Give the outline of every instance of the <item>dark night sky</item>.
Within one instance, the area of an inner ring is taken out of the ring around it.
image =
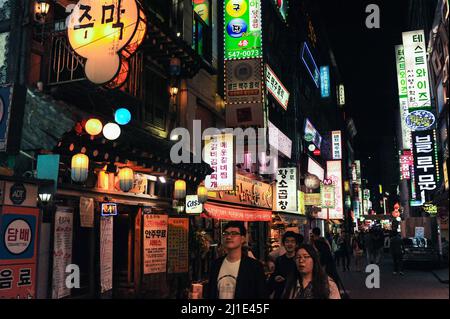
[[[345,85],[346,93],[346,113],[354,118],[355,123],[358,133],[355,143],[356,157],[362,160],[363,168],[363,178],[368,179],[370,185],[375,186],[380,183],[387,187],[396,181],[397,172],[395,156],[395,112],[398,106],[395,58],[394,46],[402,42],[401,36],[407,11],[407,0],[374,0],[370,1],[354,0],[321,0],[321,10],[338,66]],[[377,4],[380,8],[380,29],[368,29],[365,24],[368,15],[365,11],[367,4]]]

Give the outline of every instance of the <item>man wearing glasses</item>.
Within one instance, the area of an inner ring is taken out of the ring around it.
[[[215,260],[212,264],[209,278],[207,298],[210,299],[267,299],[264,270],[262,264],[257,260],[251,258],[242,253],[242,247],[245,242],[246,230],[242,222],[232,221],[225,225],[224,230],[222,235],[223,245],[228,255]]]

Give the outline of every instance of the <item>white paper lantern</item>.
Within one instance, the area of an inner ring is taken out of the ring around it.
[[[106,139],[111,140],[115,140],[120,136],[121,132],[121,130],[118,124],[114,123],[108,123],[104,126],[103,130],[103,134]]]

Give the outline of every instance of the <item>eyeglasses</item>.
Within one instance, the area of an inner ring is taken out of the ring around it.
[[[308,260],[313,257],[310,256],[308,255],[302,255],[304,256],[300,255],[296,257],[298,258],[296,259],[300,260],[305,259],[303,260]]]
[[[222,234],[224,237],[229,236],[237,236],[241,235],[241,233],[233,231],[231,232],[225,232],[227,231],[223,232]]]

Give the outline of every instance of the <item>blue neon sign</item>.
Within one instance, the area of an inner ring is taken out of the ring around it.
[[[301,55],[302,60],[305,65],[315,84],[318,89],[319,87],[320,73],[316,63],[314,59],[306,42],[304,42]]]
[[[321,67],[320,68],[320,74],[321,92],[321,96],[322,98],[326,98],[330,96],[330,78],[329,67],[327,66],[323,66]]]

